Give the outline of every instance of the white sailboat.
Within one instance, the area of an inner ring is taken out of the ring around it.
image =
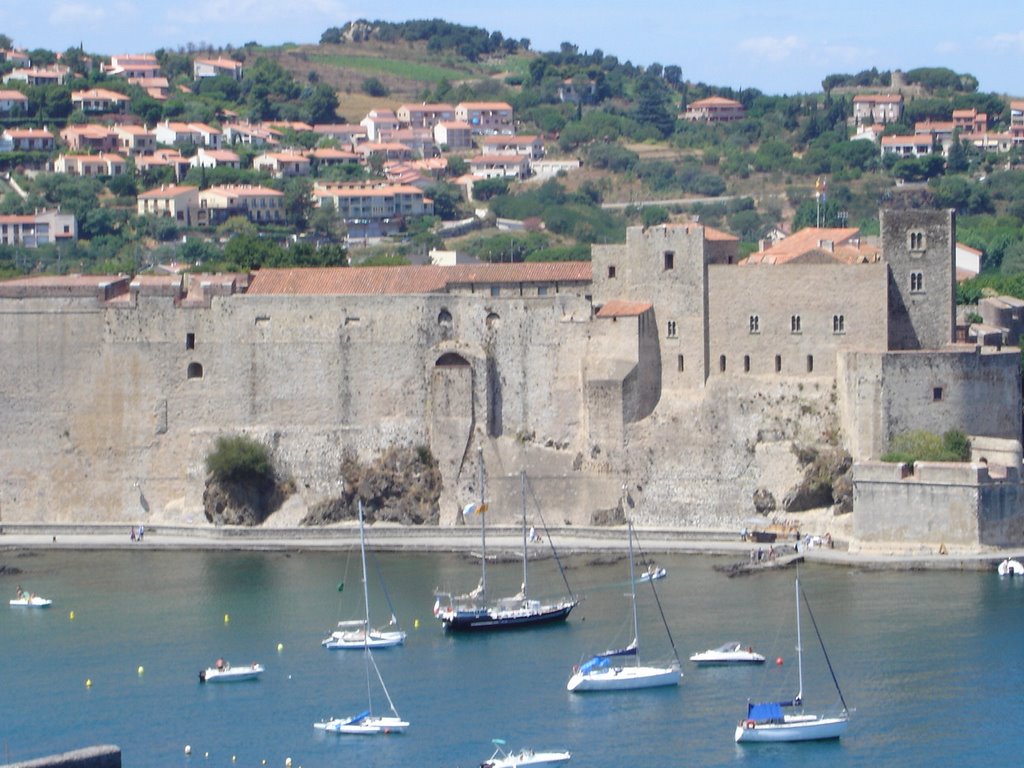
[[[515,595],[488,603],[487,584],[486,532],[486,514],[488,506],[485,500],[482,449],[480,459],[480,502],[467,505],[463,513],[466,518],[477,514],[480,518],[482,555],[481,560],[481,578],[477,588],[468,594],[456,596],[439,592],[435,594],[434,614],[441,622],[443,629],[451,631],[480,631],[530,627],[565,620],[579,601],[570,593],[568,597],[548,602],[528,597],[528,548],[525,501],[525,473],[521,473],[522,494],[523,564],[523,579],[521,591]]]
[[[633,529],[630,521],[628,525],[630,578],[634,638],[625,648],[604,652],[593,657],[575,669],[567,684],[567,690],[572,692],[626,690],[678,685],[682,676],[681,667],[677,654],[674,662],[667,666],[647,666],[639,664],[638,647],[638,623],[636,593],[636,580],[634,576],[633,543]],[[632,656],[637,662],[633,665],[616,665],[613,659],[620,656]]]
[[[313,724],[316,729],[343,734],[373,735],[397,733],[403,732],[410,724],[399,716],[374,659],[368,637],[364,636],[363,646],[366,668],[368,705],[366,710],[350,717],[330,719]],[[366,626],[369,626],[369,607],[365,545],[364,522],[362,503],[358,504],[362,561],[364,599],[366,610]],[[373,714],[373,704],[371,669],[372,669],[388,703],[391,715]]]
[[[335,630],[320,642],[327,650],[348,650],[361,649],[367,646],[371,648],[383,648],[401,645],[405,642],[406,632],[400,629],[397,618],[392,607],[388,624],[382,627],[371,627],[366,619],[339,621]],[[362,555],[365,562],[365,548],[361,522],[361,545]],[[391,604],[385,587],[385,597],[390,608]],[[364,587],[366,577],[364,567]]]
[[[824,715],[808,714],[803,711],[803,675],[800,609],[800,584],[798,574],[795,581],[797,641],[796,647],[798,663],[799,689],[795,697],[789,702],[748,703],[747,717],[736,726],[735,739],[737,743],[760,742],[789,742],[836,739],[846,732],[849,722],[849,712],[815,623],[815,629],[842,705],[841,711],[835,715]],[[784,708],[793,708],[793,713],[783,712]],[[814,623],[813,614],[809,614]]]

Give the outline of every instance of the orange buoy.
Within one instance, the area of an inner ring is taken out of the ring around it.
[[[784,661],[782,657],[777,657],[776,661],[776,665],[779,666],[783,666]]]

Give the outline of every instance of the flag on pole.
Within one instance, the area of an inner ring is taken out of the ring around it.
[[[486,512],[489,506],[485,503],[473,502],[465,506],[463,510],[463,515],[467,517],[475,513],[478,514],[482,514]]]

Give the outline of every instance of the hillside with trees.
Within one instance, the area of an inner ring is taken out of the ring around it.
[[[470,202],[459,184],[476,150],[439,152],[448,164],[425,192],[435,213],[403,221],[400,234],[366,245],[348,238],[337,214],[311,202],[314,183],[384,183],[384,162],[371,156],[365,163],[314,163],[309,175],[277,179],[251,167],[261,148],[235,143],[240,167],[191,168],[179,179],[170,168],[131,166],[125,175],[77,177],[53,173],[53,160],[62,149],[0,152],[0,163],[11,183],[1,183],[0,214],[24,214],[48,206],[75,213],[80,231],[77,241],[33,249],[0,245],[0,269],[5,274],[75,270],[136,272],[170,260],[204,269],[254,269],[261,266],[403,262],[423,259],[430,248],[454,248],[490,260],[587,258],[592,243],[621,241],[627,225],[696,219],[740,236],[742,253],[752,251],[768,232],[814,226],[858,226],[865,235],[877,234],[877,208],[911,188],[916,203],[957,209],[960,241],[985,251],[984,275],[961,289],[965,301],[986,287],[1005,291],[1024,270],[1024,203],[1020,142],[1004,151],[981,147],[959,135],[922,157],[883,155],[875,141],[857,140],[853,106],[857,94],[890,92],[898,78],[907,95],[901,118],[882,125],[881,138],[912,135],[921,124],[949,122],[956,110],[983,113],[992,132],[1008,131],[1011,101],[1003,95],[979,92],[976,77],[939,67],[827,75],[818,93],[775,95],[690,81],[678,65],[656,63],[642,68],[602,50],[584,51],[566,41],[555,51],[534,51],[529,40],[434,19],[398,23],[362,20],[328,28],[317,44],[265,47],[253,42],[239,48],[158,50],[154,54],[169,87],[164,99],[106,70],[104,57],[78,49],[27,52],[35,66],[60,63],[71,71],[67,82],[57,85],[7,84],[30,97],[25,111],[2,121],[4,128],[48,126],[55,133],[68,126],[128,119],[148,127],[167,121],[196,122],[219,128],[234,120],[277,127],[281,146],[298,151],[347,148],[309,128],[324,124],[357,124],[371,110],[423,103],[505,102],[514,110],[516,134],[542,136],[547,158],[581,161],[581,168],[544,180],[478,180]],[[225,184],[261,185],[283,194],[284,218],[272,224],[233,219],[204,230],[136,212],[135,197],[146,190],[176,182],[203,189]],[[131,97],[130,115],[94,115],[72,107],[72,92],[99,88]],[[725,123],[682,119],[687,106],[713,96],[742,104],[744,118]],[[240,63],[244,77],[192,77],[197,57],[228,59]],[[442,236],[440,222],[471,218],[480,207],[490,211],[478,231]],[[490,229],[496,217],[538,223],[508,235]],[[195,156],[196,146],[175,146],[186,160]],[[815,198],[820,179],[827,183],[827,196]],[[10,61],[0,66],[5,75],[16,69]],[[0,47],[14,48],[14,41],[0,37]]]

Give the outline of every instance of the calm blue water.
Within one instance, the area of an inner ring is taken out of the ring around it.
[[[657,585],[681,657],[736,638],[785,663],[758,669],[697,669],[687,663],[678,689],[574,696],[564,690],[572,666],[588,653],[629,639],[625,564],[590,565],[574,560],[569,581],[587,598],[564,626],[516,633],[453,637],[444,635],[431,616],[433,588],[469,589],[476,582],[476,566],[450,555],[377,555],[409,639],[406,646],[374,654],[399,712],[413,724],[405,735],[363,738],[320,733],[311,724],[325,716],[354,714],[366,707],[366,676],[361,652],[326,652],[318,643],[337,620],[361,612],[358,553],[139,552],[0,554],[0,563],[21,567],[22,575],[0,577],[0,594],[12,596],[17,583],[56,600],[48,612],[0,608],[0,762],[16,761],[99,743],[119,744],[125,767],[283,766],[288,756],[296,766],[474,766],[490,754],[490,738],[503,736],[514,748],[570,749],[576,766],[814,766],[1018,764],[1024,748],[1020,695],[1024,688],[1024,582],[1002,581],[993,573],[892,573],[805,567],[801,576],[854,716],[847,737],[831,744],[736,746],[732,733],[748,699],[792,695],[796,686],[792,572],[733,579],[713,571],[709,557],[663,557],[670,576]],[[805,618],[805,699],[810,709],[828,709],[836,700],[809,623]],[[268,668],[260,682],[200,686],[196,673],[220,655],[238,664],[258,660]],[[650,661],[671,652],[649,595],[641,590],[641,646]],[[496,592],[515,592],[521,575],[511,563],[488,568]],[[550,563],[535,566],[530,579],[556,590],[557,574]],[[384,597],[372,578],[371,602],[385,611]]]

